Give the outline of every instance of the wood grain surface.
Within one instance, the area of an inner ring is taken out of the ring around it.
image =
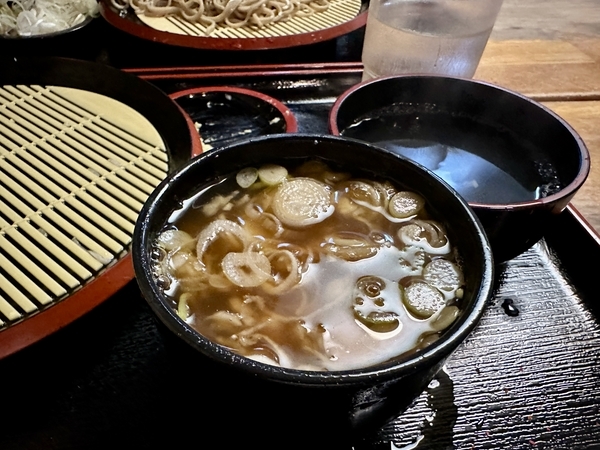
[[[487,81],[514,90],[543,103],[562,117],[580,134],[589,149],[591,157],[591,173],[572,203],[596,231],[600,233],[600,1],[596,0],[505,0],[477,71],[474,78]]]
[[[508,40],[512,39],[527,40],[538,39],[551,40],[578,37],[600,37],[600,2],[596,0],[504,0],[491,36],[492,40]]]
[[[600,35],[598,39],[590,39],[570,41],[556,40],[523,40],[489,41],[474,78],[489,81],[517,91],[538,100],[565,100],[600,99],[600,53],[596,55],[593,51],[596,47],[600,48]]]
[[[589,177],[571,202],[596,231],[600,233],[600,100],[594,101],[582,101],[548,102],[544,104],[558,114],[574,127],[583,139],[590,152],[591,160],[591,169]]]

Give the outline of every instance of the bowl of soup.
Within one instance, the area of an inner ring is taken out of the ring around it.
[[[132,247],[135,274],[142,294],[173,346],[174,364],[181,364],[186,385],[199,382],[201,397],[207,388],[219,392],[218,410],[228,404],[252,411],[243,423],[258,421],[250,429],[277,422],[260,441],[265,446],[275,429],[298,432],[300,424],[307,426],[297,439],[314,440],[318,434],[345,440],[381,425],[401,412],[424,390],[448,358],[476,327],[493,290],[494,264],[489,242],[477,216],[457,192],[426,168],[392,152],[351,138],[293,133],[252,139],[201,154],[165,179],[145,203],[135,230]]]
[[[582,139],[568,123],[545,106],[519,93],[482,81],[431,75],[407,75],[374,79],[351,87],[336,100],[330,112],[330,129],[333,134],[364,140],[400,154],[423,165],[441,177],[464,197],[479,216],[491,242],[497,262],[508,260],[527,250],[542,237],[547,226],[567,205],[586,179],[590,169],[589,153]]]

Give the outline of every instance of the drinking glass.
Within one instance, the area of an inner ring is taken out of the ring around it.
[[[409,73],[434,74],[471,78],[475,72],[502,4],[502,0],[371,0],[368,13],[362,57],[364,68],[363,80],[377,77]]]

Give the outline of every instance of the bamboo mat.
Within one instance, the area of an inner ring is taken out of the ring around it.
[[[27,317],[64,298],[121,258],[128,250],[138,213],[149,194],[168,173],[167,154],[161,138],[153,126],[134,110],[114,100],[94,93],[68,88],[33,86],[1,86],[0,94],[0,330]]]

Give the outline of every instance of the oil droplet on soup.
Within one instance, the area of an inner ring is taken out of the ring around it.
[[[462,270],[440,219],[430,216],[426,199],[404,187],[396,187],[386,181],[357,178],[315,160],[298,167],[282,169],[283,178],[267,182],[256,176],[252,182],[234,173],[186,200],[184,210],[175,211],[156,242],[160,259],[156,261],[156,276],[169,278],[167,293],[181,318],[206,337],[242,355],[265,363],[303,370],[347,370],[371,366],[420,349],[434,341],[459,315],[464,286]],[[397,197],[406,198],[399,213]],[[244,173],[262,170],[258,167],[244,169]]]

